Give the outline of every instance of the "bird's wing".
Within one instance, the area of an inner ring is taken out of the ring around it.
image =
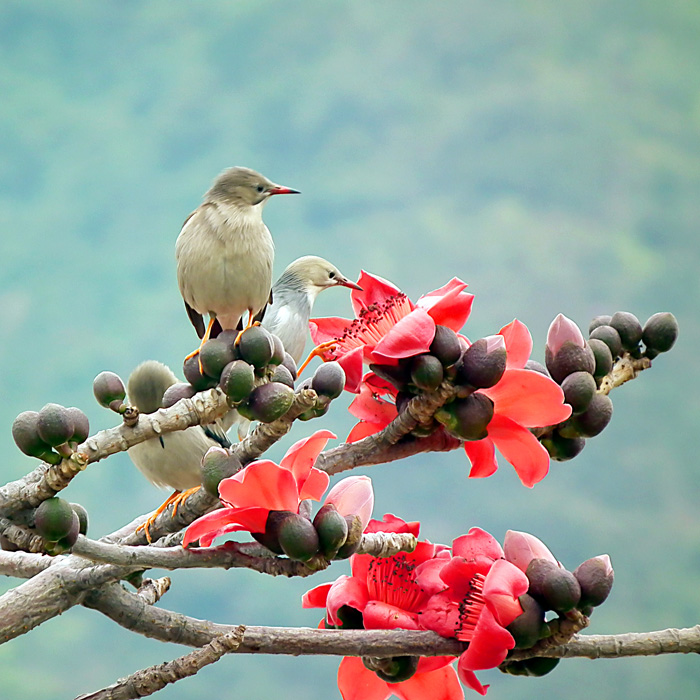
[[[269,306],[273,304],[273,292],[271,289],[267,303],[263,307],[254,317],[253,320],[255,322],[262,323],[264,317],[267,310]]]
[[[205,326],[203,316],[195,310],[185,301],[184,302],[188,316],[196,331],[199,338],[203,338],[205,331]]]
[[[202,427],[206,436],[215,442],[223,448],[228,448],[232,446],[223,427],[217,423],[212,423]]]

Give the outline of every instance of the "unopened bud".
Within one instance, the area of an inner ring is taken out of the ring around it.
[[[407,680],[413,676],[416,672],[418,667],[419,657],[413,656],[395,656],[386,658],[366,657],[361,657],[362,661],[366,668],[374,672],[383,681],[393,684],[397,684]]]
[[[545,627],[545,611],[538,601],[527,593],[520,596],[519,600],[523,610],[522,614],[515,618],[512,623],[506,627],[515,640],[515,647],[521,649],[528,649],[538,642]]]
[[[580,437],[589,438],[598,435],[609,423],[612,417],[613,407],[612,402],[608,395],[596,393],[590,403],[586,411],[580,414],[573,416],[563,423],[558,429],[560,434],[564,437],[571,438]]]
[[[49,403],[42,408],[39,413],[37,425],[39,436],[44,442],[54,447],[62,445],[70,440],[74,432],[74,424],[69,413],[65,407],[54,403]]]
[[[678,323],[674,315],[668,312],[661,312],[655,314],[649,318],[645,324],[643,331],[642,339],[647,349],[652,349],[657,352],[665,352],[671,349],[677,339],[679,331]]]
[[[178,382],[167,388],[164,393],[161,401],[161,405],[163,408],[167,408],[175,404],[183,398],[192,398],[196,392],[194,388],[191,384],[184,382]]]
[[[574,414],[584,412],[591,402],[596,391],[596,384],[592,375],[587,372],[579,371],[567,375],[561,384],[564,395],[565,402],[571,405]]]
[[[24,454],[35,457],[40,457],[45,453],[50,451],[50,446],[40,438],[38,430],[38,423],[39,413],[35,411],[26,411],[19,414],[15,419],[12,426],[12,436],[18,447]]]
[[[322,553],[326,558],[331,559],[336,555],[341,546],[345,543],[348,533],[348,525],[345,517],[341,515],[333,504],[325,504],[318,512],[313,520],[313,524],[318,534],[320,549]]]
[[[613,358],[620,356],[623,350],[622,341],[619,332],[613,327],[609,325],[603,325],[594,329],[590,335],[589,340],[593,339],[601,341],[607,345]]]
[[[254,368],[248,363],[243,360],[240,359],[232,361],[226,365],[221,374],[219,385],[222,390],[226,395],[228,400],[231,404],[236,404],[249,397],[253,390],[255,382],[255,377]]]
[[[528,593],[546,608],[561,613],[566,612],[572,609],[578,604],[581,594],[580,584],[571,572],[546,559],[533,559],[528,566],[526,572],[529,582]]]
[[[541,438],[541,442],[553,460],[561,462],[571,460],[581,452],[585,446],[585,439],[581,437],[572,437],[568,438],[561,435],[558,429],[554,429],[552,433]]]
[[[435,356],[431,354],[421,354],[412,358],[411,365],[411,380],[412,384],[422,391],[429,392],[433,392],[439,387],[443,380],[444,374],[444,367],[440,360]]]
[[[634,314],[627,312],[617,312],[611,317],[610,325],[618,331],[624,349],[631,351],[636,350],[642,338],[643,330],[638,318]]]
[[[581,591],[581,597],[578,607],[594,606],[601,605],[607,598],[612,588],[614,579],[614,572],[608,555],[600,555],[585,561],[577,567],[573,573],[580,585]]]
[[[183,365],[183,374],[185,378],[197,392],[212,388],[217,385],[217,379],[211,377],[205,374],[200,371],[198,354],[186,360]]]
[[[594,377],[601,378],[610,372],[613,366],[613,356],[608,345],[601,340],[594,338],[590,338],[588,343],[594,355],[595,362]]]
[[[494,402],[481,392],[475,392],[465,398],[458,398],[440,408],[435,414],[435,419],[442,423],[450,434],[462,440],[479,440],[485,438],[488,433],[487,427],[494,415]]]
[[[332,400],[338,397],[342,392],[345,385],[346,377],[344,370],[338,362],[330,361],[319,366],[314,373],[311,384],[311,388],[320,396],[324,396]]]
[[[477,388],[490,388],[499,382],[505,371],[507,356],[503,335],[496,335],[480,339],[471,345],[463,354],[461,359],[456,366],[455,383],[468,385]]]
[[[199,360],[205,374],[214,379],[219,380],[224,367],[235,359],[234,346],[218,337],[216,338],[211,338],[200,347]]]
[[[434,339],[429,348],[430,353],[438,358],[444,367],[450,367],[458,361],[462,353],[462,350],[458,335],[451,329],[445,326],[437,325]]]
[[[299,561],[308,561],[319,552],[320,545],[318,533],[311,522],[306,518],[297,514],[293,514],[283,520],[278,530],[278,541],[283,552],[291,559]]]
[[[219,495],[218,487],[222,479],[232,476],[238,472],[242,467],[240,460],[234,455],[229,453],[226,449],[212,445],[202,458],[201,471],[201,482],[203,487],[211,496],[218,497]]]
[[[126,396],[126,392],[124,384],[121,378],[115,373],[108,371],[103,371],[94,378],[93,383],[93,392],[98,402],[103,406],[118,412],[120,406],[123,402]]]

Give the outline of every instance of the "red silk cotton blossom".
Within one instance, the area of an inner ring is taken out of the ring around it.
[[[427,352],[434,338],[436,325],[446,326],[457,332],[462,328],[471,311],[473,295],[465,292],[467,284],[455,277],[444,286],[420,297],[415,304],[392,283],[362,270],[358,283],[362,290],[352,290],[351,297],[355,319],[332,317],[311,319],[310,324],[311,337],[316,345],[327,343],[331,346],[321,354],[324,361],[337,360],[346,372],[346,390],[357,393],[362,376],[362,362],[394,365],[400,359]]]
[[[186,530],[183,542],[183,547],[199,539],[201,546],[210,546],[215,538],[229,532],[242,530],[257,533],[264,533],[269,511],[287,511],[298,512],[300,502],[305,499],[320,500],[329,485],[329,475],[312,466],[329,439],[337,437],[328,430],[319,430],[309,437],[296,442],[287,452],[279,465],[269,460],[260,460],[252,462],[233,476],[222,480],[219,485],[219,494],[224,507],[207,514],[194,521]]]

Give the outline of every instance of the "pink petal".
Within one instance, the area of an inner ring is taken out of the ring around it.
[[[518,568],[504,559],[499,559],[494,564],[487,576],[482,592],[488,607],[494,615],[498,623],[504,627],[508,625],[523,612],[523,610],[518,598],[528,591],[529,583],[526,575]]]
[[[329,590],[333,584],[329,583],[324,583],[306,592],[302,597],[302,608],[325,608]]]
[[[380,363],[387,360],[393,360],[412,356],[419,353],[427,352],[435,336],[435,322],[432,318],[424,309],[416,308],[406,316],[400,319],[375,346],[372,354],[376,362]]]
[[[472,466],[469,474],[469,478],[484,478],[494,474],[498,467],[495,454],[495,448],[491,439],[488,437],[478,441],[465,441],[463,446]]]
[[[451,666],[447,665],[439,669],[426,673],[417,673],[402,683],[396,684],[387,684],[389,689],[401,700],[464,700],[464,693],[460,685],[456,670]]]
[[[550,460],[548,452],[531,432],[514,421],[504,416],[495,415],[489,426],[489,435],[502,455],[515,469],[520,479],[525,486],[530,487],[544,478],[548,472]]]
[[[565,341],[571,341],[580,347],[584,347],[585,342],[581,331],[573,321],[562,314],[558,314],[551,324],[548,330],[546,345],[549,350],[554,354],[556,354]]]
[[[346,440],[347,443],[351,443],[356,442],[366,437],[377,433],[385,428],[387,424],[379,423],[375,423],[364,421],[360,421],[353,427]]]
[[[452,548],[454,555],[462,557],[468,560],[474,560],[481,555],[488,557],[493,561],[503,557],[503,550],[497,540],[491,534],[480,528],[474,527],[469,530],[468,534],[459,537],[454,540]]]
[[[462,668],[472,671],[494,668],[505,660],[508,650],[513,648],[515,643],[510,633],[498,623],[489,609],[485,606],[480,615],[467,649],[461,656],[458,663],[458,669]]]
[[[387,683],[382,681],[374,672],[367,670],[359,657],[344,657],[341,661],[338,671],[338,687],[343,700],[386,700],[392,695],[392,691]]]
[[[357,318],[362,310],[376,304],[380,306],[390,298],[402,293],[401,290],[392,283],[380,277],[373,275],[362,270],[357,284],[362,287],[362,291],[357,290],[353,290],[351,294],[352,307]]]
[[[418,621],[418,615],[389,604],[380,601],[370,600],[365,607],[363,613],[363,622],[365,629],[393,629],[398,628],[410,630],[418,630],[422,628]]]
[[[183,539],[183,548],[195,541],[199,540],[202,547],[207,547],[217,537],[228,532],[240,530],[246,530],[252,532],[264,532],[269,510],[262,508],[230,508],[226,507],[214,511],[199,518],[188,526]]]
[[[346,516],[354,515],[359,517],[362,523],[362,530],[366,527],[371,517],[374,503],[374,496],[371,479],[366,476],[351,476],[343,479],[336,484],[327,495],[324,504],[332,503],[341,515]]]
[[[224,479],[219,483],[219,492],[222,500],[234,507],[263,507],[269,510],[288,510],[296,512],[299,504],[299,494],[296,480],[291,472],[268,460],[260,460],[251,463],[232,477]]]
[[[280,462],[280,466],[292,472],[298,481],[304,479],[312,467],[321,451],[324,449],[329,439],[335,439],[336,435],[327,430],[318,430],[313,435],[302,439],[293,444],[287,451],[285,455]]]
[[[523,368],[530,357],[532,350],[532,338],[527,326],[515,318],[511,323],[503,327],[499,332],[505,339],[507,354],[507,368]]]
[[[352,323],[352,319],[336,317],[324,317],[309,320],[309,328],[311,337],[315,345],[341,338],[344,334],[346,330]]]
[[[410,533],[417,537],[420,529],[420,522],[407,522],[397,516],[388,513],[383,516],[382,520],[371,520],[365,532],[387,532]]]
[[[505,558],[523,572],[525,572],[531,560],[535,558],[543,558],[553,563],[558,564],[556,559],[548,548],[536,537],[528,533],[518,531],[508,530],[505,536],[503,545]]]
[[[554,425],[568,418],[571,414],[571,407],[564,403],[564,395],[562,389],[556,382],[540,373],[522,369],[507,369],[500,381],[493,387],[482,391],[494,402],[494,413],[506,416],[526,427],[538,427]]]

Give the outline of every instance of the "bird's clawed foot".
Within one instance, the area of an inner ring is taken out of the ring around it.
[[[136,530],[137,534],[141,529],[145,531],[147,541],[151,545],[152,539],[149,531],[160,514],[166,510],[171,505],[173,505],[172,517],[176,516],[179,506],[191,495],[200,489],[200,485],[184,491],[174,491],[158,509],[141,525]]]
[[[331,340],[320,344],[314,348],[306,359],[298,369],[298,374],[300,375],[314,357],[321,357],[323,360],[323,355],[329,350],[333,349],[338,342],[335,340]]]

